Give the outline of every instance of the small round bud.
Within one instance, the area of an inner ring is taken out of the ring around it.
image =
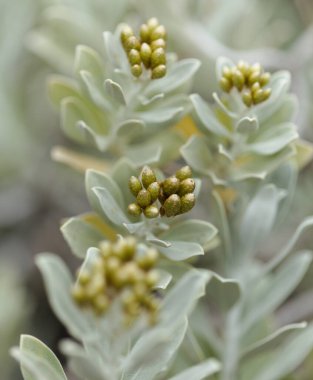
[[[140,44],[138,40],[135,36],[130,36],[125,42],[124,46],[127,52],[128,50],[128,52],[132,49],[139,50],[140,48]]]
[[[185,213],[189,211],[194,207],[195,203],[195,195],[192,193],[188,193],[181,197],[181,206],[180,213]]]
[[[136,263],[134,262],[129,262],[124,265],[123,269],[125,273],[125,276],[127,284],[134,284],[141,280],[143,277],[143,273]]]
[[[154,182],[150,184],[147,189],[149,192],[151,196],[151,198],[153,202],[157,200],[160,193],[160,186],[158,182]]]
[[[162,64],[153,69],[151,75],[151,79],[158,79],[164,77],[166,74],[166,66]]]
[[[260,81],[259,79],[260,84],[262,87],[268,84],[270,80],[271,76],[270,73],[267,72],[263,73],[260,77]]]
[[[94,307],[96,314],[100,315],[102,314],[108,309],[110,302],[107,296],[103,294],[99,294],[93,301]]]
[[[245,82],[245,79],[241,71],[237,69],[235,70],[234,71],[232,77],[232,81],[235,87],[240,91],[242,90]]]
[[[166,45],[166,43],[164,39],[158,39],[151,42],[150,46],[152,50],[153,51],[158,48],[162,48],[165,49]]]
[[[175,216],[179,214],[181,207],[181,201],[180,197],[176,194],[171,194],[166,200],[163,205],[165,213],[167,217]]]
[[[224,66],[222,72],[222,76],[231,81],[232,73],[231,69],[227,66]]]
[[[149,205],[151,206],[147,206],[144,210],[144,215],[148,218],[150,219],[155,218],[159,215],[159,211],[157,207],[154,205]]]
[[[120,266],[120,261],[117,257],[113,256],[111,257],[109,257],[106,262],[106,272],[108,276],[112,276],[113,275],[119,270]]]
[[[191,169],[188,165],[181,168],[176,172],[175,176],[181,181],[185,180],[185,179],[193,177],[192,176],[192,171]]]
[[[247,91],[244,91],[242,95],[242,99],[244,103],[247,107],[250,107],[252,105],[253,101],[252,97],[251,92],[250,90],[245,90]]]
[[[121,32],[121,36],[120,34],[122,44],[124,45],[122,46],[125,46],[126,42],[130,37],[134,36],[133,30],[127,25],[128,26],[125,26]]]
[[[252,93],[254,103],[257,104],[261,103],[263,100],[264,95],[264,91],[261,89],[257,90]]]
[[[135,254],[136,250],[136,246],[137,242],[135,238],[131,236],[128,237],[124,239],[125,243],[125,245],[123,255],[123,259],[125,260],[129,260],[133,258]]]
[[[128,58],[131,65],[132,66],[137,64],[138,65],[142,64],[141,63],[141,57],[139,51],[135,49],[131,49],[128,54]]]
[[[228,79],[224,77],[222,77],[219,82],[219,84],[223,91],[227,92],[228,94],[232,88],[232,84],[231,80]]]
[[[136,64],[131,67],[131,71],[132,75],[138,78],[142,73],[142,69],[141,65]]]
[[[87,270],[84,270],[80,271],[78,278],[78,281],[80,285],[85,285],[90,282],[91,277],[89,272]]]
[[[148,68],[150,67],[151,55],[151,48],[148,44],[144,42],[141,46],[140,53],[141,59],[145,67]]]
[[[145,42],[149,42],[150,38],[150,30],[148,25],[146,24],[142,24],[140,28],[140,35],[141,43]]]
[[[150,167],[146,166],[145,166],[142,171],[141,174],[141,179],[143,186],[147,189],[150,184],[154,182],[156,182],[156,176],[154,172]]]
[[[154,17],[155,18],[150,18],[147,22],[147,26],[148,26],[150,31],[154,30],[159,24],[159,23],[158,19]]]
[[[263,93],[263,101],[267,100],[269,98],[271,94],[271,90],[272,89],[268,88],[264,90]]]
[[[137,196],[140,190],[142,190],[142,186],[138,178],[134,176],[130,176],[129,183],[128,182],[129,188],[134,196]]]
[[[180,183],[179,179],[173,176],[166,179],[162,182],[162,186],[164,194],[168,196],[169,195],[177,193],[179,189]]]
[[[251,87],[252,94],[253,94],[261,89],[259,82],[255,82]]]
[[[237,65],[237,69],[240,70],[244,77],[245,76],[249,73],[249,66],[247,62],[240,60],[242,61],[239,61]]]
[[[114,285],[117,289],[120,289],[125,286],[128,282],[128,274],[124,267],[120,267],[112,276],[111,280]]]
[[[184,180],[180,183],[179,191],[179,195],[182,196],[188,193],[192,193],[194,191],[195,187],[195,182],[192,178],[188,178]]]
[[[71,292],[72,296],[77,303],[83,303],[86,299],[86,298],[85,294],[84,289],[81,285],[77,284],[76,283],[73,287]]]
[[[260,72],[258,71],[251,71],[253,72],[249,75],[248,82],[248,83],[251,87],[254,83],[259,82],[260,78]]]
[[[146,190],[141,190],[138,194],[136,199],[139,206],[144,208],[150,205],[152,200],[151,197],[150,193]]]
[[[145,253],[145,254],[137,258],[137,262],[139,267],[144,270],[148,270],[152,268],[156,263],[159,257],[159,254],[157,250],[153,248],[149,248]]]
[[[150,36],[150,40],[153,41],[159,39],[166,39],[166,30],[164,26],[163,25],[159,25],[151,32]]]
[[[146,295],[148,292],[148,290],[146,284],[142,283],[138,283],[134,285],[133,291],[136,298],[136,300],[140,301],[140,302],[145,299]]]
[[[160,65],[165,65],[166,61],[166,59],[165,52],[163,48],[158,48],[153,51],[152,50],[151,59],[151,67],[154,68]]]
[[[150,288],[154,288],[159,280],[159,274],[157,270],[151,270],[146,274],[145,281],[146,285]]]
[[[112,252],[111,247],[111,243],[109,241],[103,240],[105,241],[100,242],[99,246],[102,257],[106,258],[110,256]]]
[[[141,212],[142,212],[141,208],[138,204],[134,203],[133,203],[128,206],[128,213],[133,216],[140,216]]]

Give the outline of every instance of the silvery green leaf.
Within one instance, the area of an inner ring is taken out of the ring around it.
[[[134,116],[138,116],[141,119],[148,124],[162,124],[171,121],[176,121],[181,115],[185,108],[181,107],[160,107],[158,108],[153,108],[150,110],[140,112]]]
[[[123,50],[122,46],[119,40],[120,31],[123,25],[119,25],[116,31],[116,34],[112,34],[111,32],[104,32],[103,35],[105,51],[105,61],[109,62],[113,68],[118,68],[123,69],[123,71],[129,72],[129,65],[126,54]]]
[[[211,274],[205,270],[190,270],[181,278],[167,294],[163,300],[160,312],[160,324],[167,326],[169,324],[174,324],[180,319],[188,316],[194,307],[197,300],[205,294],[205,289],[207,284],[211,278]]]
[[[20,341],[20,345],[19,349],[16,348],[11,351],[12,355],[20,362],[24,380],[67,380],[65,373],[59,361],[55,355],[46,345],[36,338],[28,335],[22,335]]]
[[[296,244],[301,235],[309,228],[313,226],[313,217],[308,217],[299,225],[295,232],[284,247],[282,247],[284,248],[277,253],[276,253],[272,260],[269,261],[264,267],[263,273],[268,273],[271,271],[278,265],[289,255]]]
[[[164,99],[165,95],[164,93],[159,93],[150,98],[147,98],[144,96],[143,95],[139,97],[140,101],[143,106],[148,106],[150,107],[159,101],[163,99]]]
[[[269,86],[272,90],[271,96],[267,101],[257,105],[253,109],[253,113],[258,119],[260,124],[267,120],[279,109],[290,86],[291,78],[289,71],[280,71],[273,74],[270,82]]]
[[[90,73],[96,80],[102,83],[104,76],[104,67],[102,62],[102,58],[100,56],[96,51],[89,47],[84,45],[77,45],[75,53],[74,70],[77,76],[79,77],[81,71],[86,71]]]
[[[89,247],[96,247],[99,243],[104,237],[102,233],[90,224],[78,218],[71,218],[62,225],[61,230],[63,236],[74,254],[81,258],[84,258]]]
[[[294,124],[290,123],[286,123],[278,125],[272,126],[264,131],[261,130],[258,134],[249,141],[249,145],[247,146],[247,150],[261,155],[271,155],[276,153],[282,149],[293,141],[298,138],[298,133],[296,132],[296,128]]]
[[[199,127],[201,128],[202,132],[207,133],[207,132],[215,134],[219,136],[225,137],[229,136],[229,131],[219,122],[214,113],[206,102],[202,98],[199,94],[192,94],[190,97],[196,114],[199,122]]]
[[[105,89],[112,99],[119,103],[121,105],[126,105],[125,94],[124,96],[123,90],[119,84],[110,79],[106,79],[104,83],[104,85]]]
[[[158,246],[159,247],[167,248],[171,246],[171,243],[158,238],[153,235],[147,237],[147,241],[153,244]]]
[[[216,103],[220,108],[223,112],[231,118],[235,120],[237,120],[239,116],[238,114],[230,110],[224,103],[220,98],[218,94],[215,91],[212,95],[212,96]]]
[[[173,356],[180,345],[181,344],[187,329],[187,321],[183,316],[178,322],[167,326],[157,327],[146,333],[138,340],[127,356],[123,368],[123,373],[122,378],[125,380],[136,380],[147,379],[151,380],[155,379],[156,375],[166,370]]]
[[[207,288],[206,292],[209,298],[213,300],[218,307],[223,310],[227,310],[234,306],[237,303],[241,296],[241,288],[240,284],[236,279],[228,278],[224,278],[216,273],[211,271],[210,272],[211,276],[212,276]]]
[[[256,132],[259,128],[259,123],[257,118],[253,116],[245,116],[238,121],[235,127],[238,132],[244,134],[250,134]]]
[[[272,230],[277,214],[279,204],[286,194],[283,190],[278,189],[272,184],[267,184],[261,188],[250,202],[243,215],[242,222],[241,220],[239,231],[240,246],[243,254],[254,254],[257,250],[259,246],[268,236]]]
[[[158,269],[159,277],[158,283],[156,284],[155,288],[162,289],[166,289],[169,284],[171,281],[173,276],[168,272],[164,270],[160,269]]]
[[[104,214],[105,214],[106,218],[114,224],[118,226],[122,225],[125,223],[130,223],[124,212],[111,194],[111,193],[107,188],[99,187],[95,187],[91,189],[95,194],[98,199],[100,205]]]
[[[195,171],[205,175],[207,175],[211,166],[212,168],[212,163],[213,159],[209,149],[204,138],[199,136],[191,136],[187,143],[181,147],[180,151],[182,156],[185,160]]]
[[[112,105],[110,101],[106,98],[101,85],[97,81],[88,71],[80,71],[79,76],[81,80],[81,87],[83,87],[84,91],[92,102],[100,108],[105,112],[110,112],[112,109]]]
[[[307,328],[307,322],[301,322],[299,323],[295,323],[284,326],[280,328],[268,336],[264,337],[264,338],[257,341],[245,348],[242,353],[242,356],[246,357],[247,356],[256,354],[263,351],[269,351],[273,349],[273,348],[282,347],[286,339],[291,336],[295,336],[299,333],[301,334],[303,329]]]
[[[80,340],[85,334],[91,333],[92,329],[91,320],[77,307],[72,298],[70,292],[72,285],[72,279],[70,273],[61,259],[54,255],[46,253],[39,255],[36,259],[36,263],[42,273],[49,301],[52,308],[55,313],[60,320],[66,327],[71,335]]]
[[[91,247],[87,249],[84,260],[79,270],[79,274],[85,271],[86,270],[90,271],[91,268],[95,261],[101,256],[101,252],[98,248],[94,247]],[[80,275],[76,276],[79,277],[79,276]]]
[[[118,137],[130,137],[139,136],[143,133],[146,126],[144,122],[142,120],[134,119],[129,119],[117,125],[115,132]]]
[[[97,147],[100,151],[104,151],[111,143],[111,139],[106,136],[102,136],[95,133],[84,121],[81,120],[77,122],[77,129],[81,130],[84,137],[86,141]]]
[[[101,172],[94,170],[86,170],[85,181],[85,186],[88,200],[93,209],[101,215],[101,214],[105,216],[104,214],[98,198],[92,189],[98,187],[107,189],[111,197],[113,197],[115,202],[123,208],[125,207],[123,195],[120,189],[113,179],[107,175]]]
[[[157,163],[159,162],[161,155],[162,151],[162,147],[158,145],[150,146],[152,145],[140,144],[135,144],[137,145],[132,145],[126,150],[125,155],[136,167],[140,167],[146,165]]]
[[[222,75],[224,67],[226,67],[231,68],[235,66],[234,62],[228,58],[226,57],[220,56],[222,57],[218,57],[216,61],[216,66],[215,68],[216,72],[216,76],[218,80],[222,77]]]
[[[217,229],[211,224],[207,222],[199,220],[188,220],[186,221],[180,222],[171,226],[169,230],[160,235],[162,239],[171,241],[172,240],[187,242],[198,242],[205,250],[205,246],[210,243],[213,238],[217,235]]]
[[[153,81],[148,85],[144,91],[143,95],[151,98],[153,95],[161,93],[168,93],[175,90],[184,84],[191,79],[196,72],[200,66],[200,61],[193,59],[185,59],[173,64],[169,69],[167,74],[163,78]]]
[[[280,350],[272,352],[268,359],[264,361],[263,368],[254,373],[254,380],[279,380],[296,369],[311,351],[313,347],[313,327],[311,324],[310,326],[289,339]]]
[[[277,270],[274,275],[268,279],[264,279],[264,282],[253,288],[250,286],[249,300],[246,313],[242,320],[242,329],[244,333],[254,326],[254,324],[274,311],[292,292],[297,286],[307,271],[312,259],[312,253],[309,251],[303,251],[292,257]]]
[[[143,228],[145,224],[144,222],[139,222],[137,223],[124,223],[123,225],[127,230],[130,234],[135,234]]]
[[[48,91],[49,97],[55,106],[60,107],[61,102],[64,98],[73,97],[80,97],[77,86],[75,81],[67,77],[59,75],[50,75],[48,81]]]
[[[194,256],[204,255],[204,251],[201,245],[197,243],[191,242],[179,241],[173,240],[169,240],[166,242],[170,245],[167,247],[160,247],[158,248],[161,253],[166,257],[171,260],[176,261],[182,261]]]
[[[220,371],[221,367],[221,366],[220,362],[215,359],[208,359],[208,360],[187,369],[175,376],[170,378],[169,380],[191,380],[189,379],[197,380],[201,380],[206,379],[212,375]]]

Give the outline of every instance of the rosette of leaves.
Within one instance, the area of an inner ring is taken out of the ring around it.
[[[140,218],[129,216],[127,209],[129,204],[133,202],[134,197],[129,188],[128,183],[130,177],[140,175],[138,170],[128,159],[120,159],[108,174],[93,170],[87,170],[85,178],[86,189],[88,200],[95,214],[82,215],[69,219],[61,228],[63,235],[75,254],[80,257],[84,257],[88,246],[98,246],[99,242],[105,238],[110,239],[117,233],[123,235],[132,234],[140,241],[157,248],[160,253],[171,260],[179,261],[194,256],[201,255],[215,245],[217,230],[213,225],[205,221],[191,219],[183,221],[175,218],[160,217],[148,220],[143,214]],[[200,191],[200,181],[196,179],[196,190]],[[158,181],[163,179],[162,173],[157,172]]]
[[[169,129],[189,110],[187,92],[191,80],[199,66],[199,61],[192,59],[178,61],[172,56],[168,55],[167,72],[166,76],[160,79],[152,80],[147,75],[137,79],[131,73],[131,68],[120,41],[121,25],[114,34],[108,32],[104,32],[104,51],[99,53],[87,46],[79,45],[76,49],[74,69],[75,79],[59,76],[54,76],[49,79],[49,92],[53,103],[60,107],[62,127],[66,135],[78,143],[96,146],[101,151],[107,151],[115,156],[126,156],[139,166],[148,163],[167,160],[177,156],[178,149],[183,140],[182,135],[175,129]]]
[[[216,104],[212,106],[205,102],[201,96],[193,93],[190,97],[194,110],[194,117],[201,132],[201,136],[192,136],[189,140],[181,149],[181,153],[189,165],[197,172],[204,176],[210,177],[214,184],[219,185],[231,184],[244,179],[251,178],[263,179],[283,163],[301,155],[302,142],[298,140],[297,128],[292,121],[297,107],[297,98],[288,92],[290,85],[290,73],[286,71],[280,71],[273,74],[267,86],[271,91],[270,98],[256,105],[246,106],[241,98],[241,94],[235,87],[221,98],[215,93],[213,94]],[[216,65],[217,80],[221,79],[225,68],[233,68],[236,64],[225,58],[219,58]]]
[[[185,335],[187,328],[187,318],[199,297],[203,296],[205,287],[210,278],[210,274],[203,270],[199,271],[193,270],[183,276],[166,294],[160,303],[158,323],[153,327],[148,327],[143,319],[138,319],[136,324],[132,327],[125,327],[122,318],[123,314],[119,304],[115,303],[103,317],[96,317],[87,311],[82,311],[72,299],[70,290],[73,280],[69,271],[62,260],[53,254],[42,254],[37,258],[37,263],[43,275],[48,295],[52,308],[74,339],[66,339],[61,342],[60,347],[67,360],[67,371],[65,372],[57,358],[46,345],[34,337],[23,335],[20,342],[20,347],[12,349],[11,353],[20,363],[24,379],[42,380],[44,378],[56,380],[67,380],[66,372],[73,374],[79,379],[118,380],[122,378],[132,380],[137,380],[139,375],[148,380],[152,380],[158,378],[176,380],[176,376],[185,376],[189,374],[198,379],[214,374],[220,370],[220,363],[214,359],[208,359],[195,366],[172,377],[167,375],[173,358]],[[89,248],[84,264],[88,266],[88,262],[96,253],[94,248]],[[167,283],[163,283],[160,287],[166,287]]]

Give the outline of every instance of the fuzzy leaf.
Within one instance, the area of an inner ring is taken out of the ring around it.
[[[96,79],[102,83],[104,74],[104,69],[101,57],[96,51],[89,47],[84,45],[77,45],[75,55],[74,70],[78,77],[81,71],[87,71]]]
[[[186,162],[197,172],[206,175],[210,172],[209,168],[213,165],[212,157],[208,147],[203,137],[197,136],[192,136],[187,142],[186,144],[181,147],[181,153]]]
[[[71,218],[61,226],[61,231],[64,237],[71,249],[74,254],[81,258],[84,258],[89,247],[97,247],[100,241],[104,238],[103,234],[98,230],[88,223],[80,219],[76,218]]]
[[[106,79],[104,83],[105,88],[107,92],[113,100],[114,100],[121,105],[126,105],[126,103],[125,96],[121,87],[118,83],[115,82],[110,79]]]
[[[201,380],[206,379],[212,375],[220,371],[221,367],[220,362],[219,362],[215,359],[209,359],[199,364],[189,368],[185,370],[179,374],[175,376],[170,378],[169,380]]]
[[[249,116],[245,116],[239,120],[235,127],[238,132],[244,134],[249,134],[254,133],[258,130],[259,126],[259,124],[257,118]]]
[[[169,240],[165,242],[167,243],[168,247],[163,247],[159,246],[158,248],[161,253],[165,256],[171,260],[176,261],[186,260],[187,259],[191,257],[200,255],[204,255],[204,251],[201,245],[197,243],[181,241]]]
[[[70,292],[72,285],[72,279],[70,273],[61,259],[54,255],[46,253],[39,255],[36,259],[36,263],[42,273],[49,301],[52,308],[57,316],[67,328],[71,335],[79,339],[83,336],[91,331],[92,327],[86,315],[77,307],[72,298]]]
[[[181,318],[179,323],[162,328],[158,327],[143,335],[136,343],[128,355],[124,365],[124,374],[123,379],[128,380],[139,380],[146,379],[153,380],[157,374],[163,371],[167,368],[170,361],[183,340],[187,327],[187,322],[185,318]]]
[[[229,133],[225,127],[219,122],[214,113],[210,108],[208,104],[204,101],[200,95],[196,94],[192,94],[190,97],[200,124],[200,129],[205,133],[209,132],[217,135],[225,137],[229,136]]]
[[[240,284],[237,280],[228,278],[224,278],[216,273],[210,271],[211,275],[212,275],[211,280],[207,288],[207,292],[208,297],[214,301],[221,309],[225,310],[229,309],[236,304],[239,299],[241,295],[241,288]]]

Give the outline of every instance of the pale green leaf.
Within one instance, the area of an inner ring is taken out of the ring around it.
[[[206,379],[212,375],[220,371],[221,367],[220,362],[215,359],[209,359],[199,364],[189,368],[179,374],[175,376],[170,378],[169,380],[201,380]]]

